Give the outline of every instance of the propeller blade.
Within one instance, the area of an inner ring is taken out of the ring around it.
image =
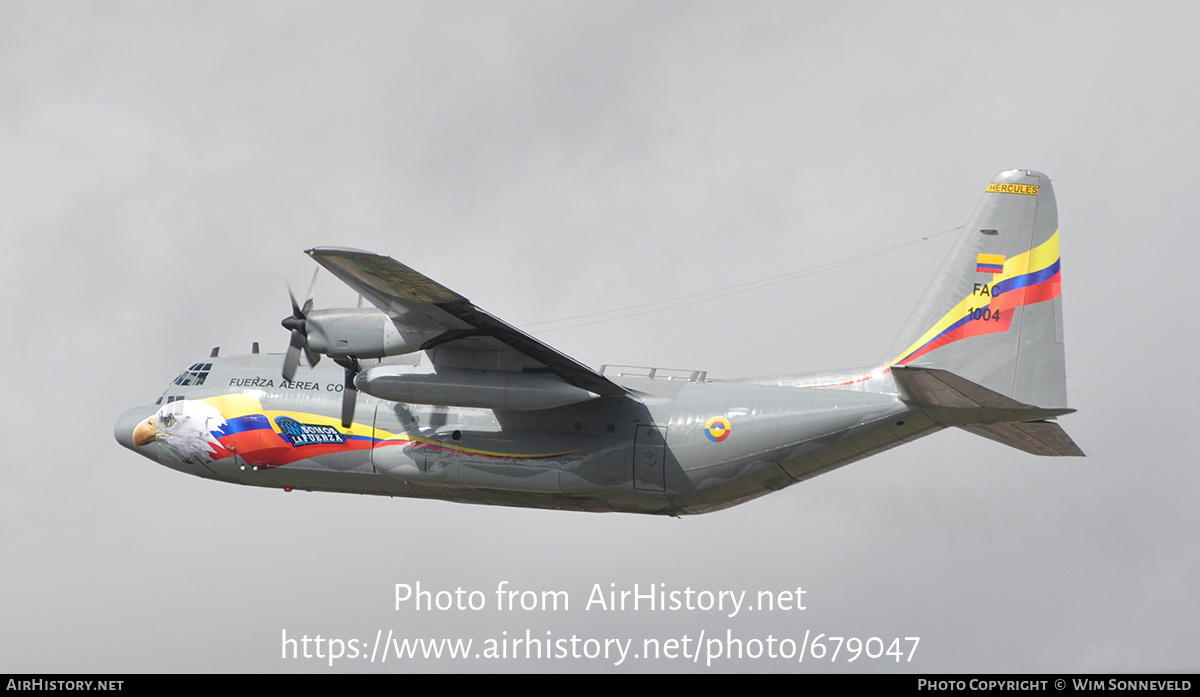
[[[352,423],[356,404],[357,390],[354,383],[355,373],[347,369],[345,375],[345,384],[343,392],[342,415],[342,424],[344,428],[349,428]]]
[[[342,413],[342,424],[344,428],[349,428],[353,421],[357,394],[357,389],[354,382],[355,377],[361,369],[357,360],[352,358],[334,359],[345,371],[345,379],[343,392]]]
[[[352,381],[343,391],[342,418],[342,424],[344,428],[349,428],[353,421],[357,392],[356,388],[353,387]]]
[[[292,381],[299,363],[300,353],[301,348],[305,346],[306,340],[304,333],[298,330],[292,330],[291,336],[282,371],[282,375],[285,380]]]
[[[289,347],[287,352],[282,370],[282,378],[290,382],[293,378],[299,363],[299,351]]]
[[[319,270],[319,267],[314,273],[306,300],[303,306],[299,305],[289,283],[288,292],[293,314],[280,323],[291,332],[288,351],[286,355],[282,373],[285,380],[291,381],[299,364],[301,348],[303,349],[310,366],[315,367],[320,359],[320,354],[308,348],[306,319],[314,304],[315,286]]]
[[[288,283],[287,287],[292,309],[292,318],[299,320],[305,319],[306,314],[301,308],[297,302],[290,286]]]
[[[312,308],[314,303],[315,287],[320,267],[314,270],[314,271],[306,301],[302,309],[303,316],[306,317],[308,313]]]

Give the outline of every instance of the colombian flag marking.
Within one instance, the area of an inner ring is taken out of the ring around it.
[[[998,274],[1003,273],[1004,270],[1005,256],[996,254],[979,254],[977,258],[976,272]]]

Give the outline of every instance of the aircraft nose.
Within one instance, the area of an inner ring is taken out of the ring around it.
[[[114,427],[114,435],[118,443],[130,450],[137,452],[139,447],[135,444],[135,430],[143,421],[157,413],[157,405],[143,405],[126,410],[118,419]]]

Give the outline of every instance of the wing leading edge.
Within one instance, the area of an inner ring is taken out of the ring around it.
[[[617,396],[629,393],[594,370],[477,307],[461,295],[388,256],[349,248],[321,247],[307,250],[309,256],[389,316],[399,329],[406,326],[437,333],[420,347],[428,352],[435,363],[446,363],[446,356],[469,355],[472,366],[492,366],[532,373],[549,373],[572,385],[603,396]],[[492,353],[494,360],[478,358]]]

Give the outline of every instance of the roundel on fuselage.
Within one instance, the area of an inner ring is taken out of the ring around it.
[[[705,428],[707,438],[713,442],[722,442],[728,437],[731,431],[731,425],[727,418],[723,416],[717,416],[712,418],[706,423]]]

